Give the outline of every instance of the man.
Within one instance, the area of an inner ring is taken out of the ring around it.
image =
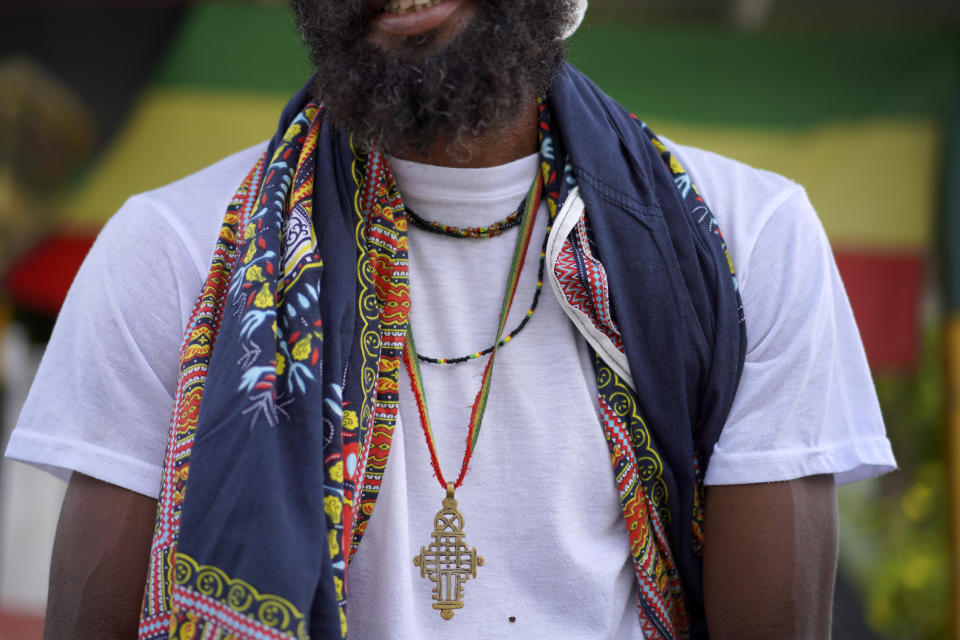
[[[130,200],[105,228],[72,290],[7,454],[72,475],[54,549],[47,631],[50,638],[132,637],[139,624],[140,637],[349,637],[828,638],[836,551],[835,485],[894,468],[860,342],[822,230],[801,188],[782,178],[697,150],[661,141],[563,61],[563,35],[576,26],[584,7],[557,0],[293,1],[294,10],[318,71],[310,86],[292,99],[270,144],[241,152],[182,181]]]

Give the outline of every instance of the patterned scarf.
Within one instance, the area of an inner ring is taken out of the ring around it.
[[[228,205],[210,270],[185,333],[141,619],[140,638],[345,638],[346,569],[370,518],[382,480],[398,408],[398,376],[409,311],[406,223],[399,191],[380,152],[359,153],[347,134],[331,127],[304,88],[285,107],[278,132]],[[563,296],[628,362],[633,381],[625,381],[603,357],[595,357],[600,406],[639,584],[638,612],[650,638],[704,637],[699,551],[702,514],[701,474],[728,412],[742,366],[745,338],[732,266],[712,216],[681,167],[654,135],[568,65],[557,79],[540,119],[541,161],[551,219],[575,187],[587,208],[563,242],[554,268]]]

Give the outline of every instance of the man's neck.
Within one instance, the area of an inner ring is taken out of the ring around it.
[[[424,151],[410,150],[397,150],[392,154],[402,159],[426,164],[463,168],[477,168],[501,165],[536,152],[538,145],[538,109],[536,100],[531,100],[516,119],[510,124],[495,129],[479,137],[465,139],[459,144],[451,146],[449,137],[440,137]]]

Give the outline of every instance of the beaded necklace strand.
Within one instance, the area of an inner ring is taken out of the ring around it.
[[[513,339],[526,325],[531,318],[537,306],[542,287],[545,264],[546,243],[552,227],[548,224],[540,254],[536,286],[531,305],[517,326],[497,343],[496,347],[502,347]],[[453,358],[437,358],[417,353],[418,360],[429,363],[442,365],[457,364],[482,357],[491,353],[495,345],[490,345],[483,350]]]
[[[491,353],[495,347],[502,347],[513,339],[526,325],[534,313],[538,303],[542,288],[545,265],[546,246],[552,226],[548,221],[545,237],[541,246],[535,291],[529,308],[517,326],[497,343],[477,352],[451,358],[433,357],[417,353],[417,359],[423,362],[441,365],[448,365],[457,364],[482,357]],[[517,211],[488,227],[477,227],[457,228],[430,221],[417,217],[414,226],[429,232],[461,238],[467,238],[492,237],[501,233],[506,229],[518,225],[527,201],[525,197]],[[487,230],[496,229],[492,234],[482,236],[469,234],[475,230]],[[412,222],[416,215],[406,206],[404,211]],[[451,233],[446,230],[455,230],[457,233]],[[510,221],[515,217],[516,222]]]
[[[494,237],[519,224],[526,202],[525,198],[516,210],[503,219],[484,227],[459,227],[426,220],[418,215],[410,208],[405,206],[405,210],[408,220],[414,226],[423,230],[455,238],[487,238]]]

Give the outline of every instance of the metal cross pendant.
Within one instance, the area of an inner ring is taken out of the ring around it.
[[[477,567],[484,565],[484,558],[478,555],[476,549],[468,549],[464,539],[464,518],[457,508],[453,483],[447,483],[447,496],[443,501],[441,510],[435,515],[435,526],[429,547],[421,547],[420,553],[413,558],[414,565],[420,568],[420,576],[434,583],[433,594],[433,608],[439,610],[442,618],[448,620],[452,619],[455,610],[463,607],[463,585],[468,579],[477,575]]]

